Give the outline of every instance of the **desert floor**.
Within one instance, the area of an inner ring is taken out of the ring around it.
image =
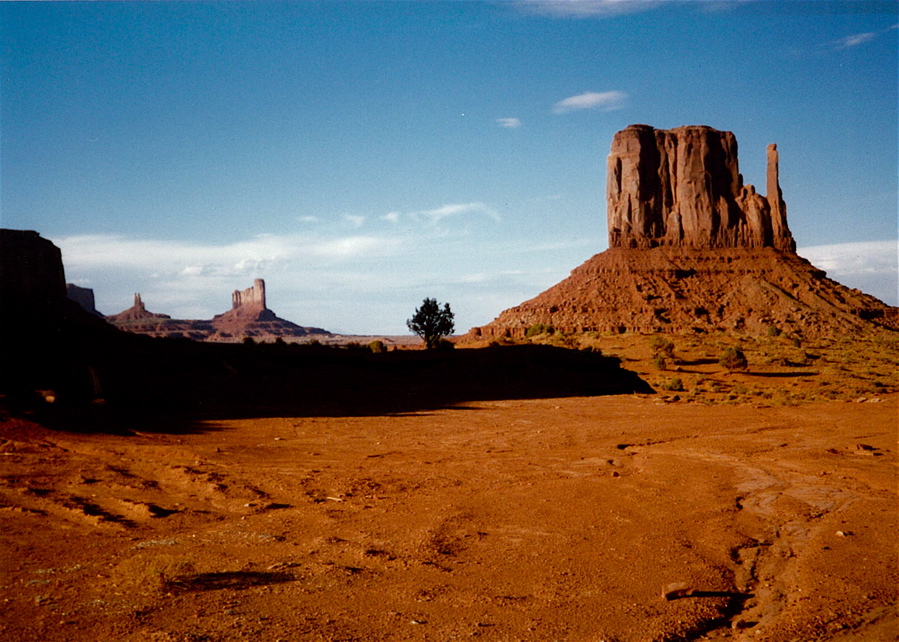
[[[464,402],[449,407],[379,416],[297,416],[205,421],[180,434],[144,431],[121,435],[53,431],[12,415],[0,419],[0,640],[102,640],[142,641],[295,640],[702,640],[895,640],[897,635],[897,394],[890,393],[848,402],[703,404],[649,394]]]

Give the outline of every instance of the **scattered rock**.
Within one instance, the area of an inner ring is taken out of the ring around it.
[[[663,598],[669,601],[681,598],[692,596],[695,590],[687,583],[673,583],[666,585],[663,589],[662,594]]]

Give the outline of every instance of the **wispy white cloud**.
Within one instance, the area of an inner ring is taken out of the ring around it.
[[[482,214],[498,222],[500,221],[500,217],[496,210],[489,206],[481,202],[471,202],[467,203],[447,204],[435,209],[427,210],[423,210],[413,213],[415,217],[419,216],[424,218],[435,224],[440,222],[446,218],[470,213],[477,214]]]
[[[512,117],[513,118],[498,118],[494,120],[500,127],[513,129],[521,127],[522,123],[521,123],[520,119]]]
[[[360,228],[365,222],[365,216],[345,214],[342,219],[346,221],[354,228]]]
[[[873,41],[881,36],[899,28],[899,24],[894,24],[887,28],[876,31],[851,34],[831,43],[835,49],[839,50],[857,47]]]
[[[866,32],[864,33],[853,34],[840,39],[835,44],[836,48],[841,49],[849,48],[858,46],[874,40],[877,36],[877,32]]]
[[[587,92],[569,97],[558,102],[553,106],[552,111],[555,114],[566,114],[575,111],[590,109],[599,109],[603,111],[610,111],[620,109],[624,107],[627,96],[623,91],[617,91],[595,92]]]
[[[82,235],[53,239],[62,251],[66,271],[94,270],[137,270],[149,273],[188,276],[240,276],[259,273],[283,266],[298,259],[326,262],[385,255],[396,248],[399,242],[385,237],[358,235],[324,239],[314,235],[283,235],[264,234],[241,241],[220,245],[156,239],[142,239],[116,235]]]
[[[473,201],[408,212],[395,211],[365,219],[365,228],[358,229],[351,225],[356,219],[342,214],[328,224],[320,220],[313,233],[264,234],[222,243],[98,234],[51,238],[62,251],[67,280],[94,289],[98,309],[111,315],[130,307],[133,292],[140,292],[149,310],[181,318],[209,318],[230,308],[230,291],[248,287],[254,278],[264,278],[269,286],[269,303],[279,316],[298,323],[340,331],[405,333],[404,321],[423,296],[449,297],[478,322],[486,322],[496,302],[488,297],[478,306],[463,304],[457,276],[470,270],[488,269],[491,253],[478,248],[497,229],[482,229],[474,235],[470,224],[482,219],[499,221],[499,214],[486,203]],[[475,262],[461,247],[479,256]]]
[[[815,266],[826,271],[829,277],[849,287],[857,288],[892,305],[899,305],[899,242],[893,241],[854,242],[804,247],[797,250],[800,255],[806,258]]]
[[[650,10],[662,4],[661,0],[521,0],[515,4],[522,11],[529,14],[561,18],[573,18],[577,19],[592,18],[607,18]]]
[[[315,216],[308,215],[306,216],[302,216],[298,217],[298,221],[305,223],[316,223],[321,220]]]

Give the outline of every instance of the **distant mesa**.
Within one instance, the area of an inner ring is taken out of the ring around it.
[[[659,131],[646,125],[632,125],[614,136],[608,161],[607,185],[609,249],[590,258],[563,281],[530,300],[501,313],[491,324],[470,330],[468,339],[521,338],[533,324],[545,324],[566,332],[598,332],[683,333],[725,331],[762,332],[770,326],[805,337],[864,331],[877,326],[899,331],[899,310],[869,295],[841,285],[795,253],[795,242],[787,224],[786,207],[779,184],[779,155],[775,144],[767,148],[766,196],[759,195],[752,185],[745,185],[739,172],[736,136],[701,125]]]
[[[134,305],[121,313],[107,317],[108,321],[122,330],[151,336],[225,342],[242,340],[247,337],[263,340],[271,338],[290,338],[307,337],[312,335],[331,336],[330,332],[320,328],[304,327],[278,317],[267,307],[264,280],[255,278],[253,287],[243,290],[235,290],[232,294],[232,308],[227,312],[216,316],[211,320],[176,320],[167,315],[147,311],[139,293],[135,294]]]

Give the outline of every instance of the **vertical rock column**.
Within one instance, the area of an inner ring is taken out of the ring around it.
[[[773,244],[778,250],[795,252],[795,242],[788,228],[786,214],[786,205],[782,197],[782,193],[779,183],[779,155],[776,144],[771,143],[767,149],[766,198],[770,206],[771,227]]]

